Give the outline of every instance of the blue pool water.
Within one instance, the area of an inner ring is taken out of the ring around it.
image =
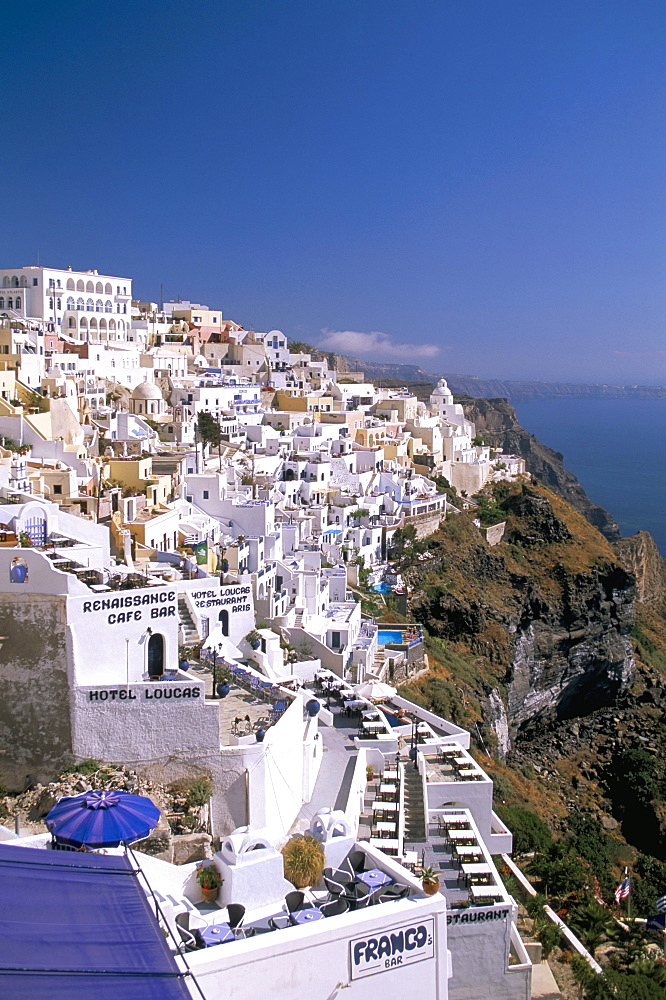
[[[375,585],[371,589],[375,592],[382,593],[391,593],[392,589],[389,585],[383,582]]]
[[[385,645],[389,643],[394,644],[404,644],[403,631],[386,631],[380,630],[378,633],[378,641],[379,645]]]

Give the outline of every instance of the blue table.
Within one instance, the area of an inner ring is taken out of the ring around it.
[[[360,873],[356,876],[356,880],[364,883],[372,890],[376,889],[382,886],[391,884],[395,881],[385,873],[378,869],[373,869]]]
[[[235,936],[228,923],[218,923],[218,924],[207,926],[201,930],[201,935],[207,946],[208,947],[235,940]]]
[[[295,911],[291,913],[291,921],[295,924],[304,924],[321,919],[324,919],[324,914],[319,909],[312,907],[314,908],[307,908]]]

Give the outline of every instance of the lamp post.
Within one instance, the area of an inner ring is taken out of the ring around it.
[[[415,720],[412,720],[412,724],[411,745],[409,753],[409,758],[413,761],[414,769],[418,769],[417,759],[418,761],[417,736],[417,724]]]
[[[217,690],[217,665],[218,653],[222,659],[222,643],[217,646],[213,646],[213,663],[212,680],[213,690],[212,692],[214,699],[219,697]]]

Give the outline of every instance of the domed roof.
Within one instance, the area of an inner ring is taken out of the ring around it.
[[[450,391],[448,387],[447,383],[445,379],[441,379],[437,384],[436,388],[433,391],[432,395],[450,395]]]
[[[162,400],[162,394],[159,388],[152,383],[144,381],[136,386],[132,394],[132,398],[136,400]]]

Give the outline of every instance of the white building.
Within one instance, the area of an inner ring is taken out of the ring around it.
[[[42,320],[56,332],[78,342],[83,342],[89,339],[107,341],[126,340],[131,324],[132,279],[102,275],[96,270],[82,272],[65,269],[56,269],[37,266],[29,266],[15,269],[0,269],[0,312],[7,311]]]

